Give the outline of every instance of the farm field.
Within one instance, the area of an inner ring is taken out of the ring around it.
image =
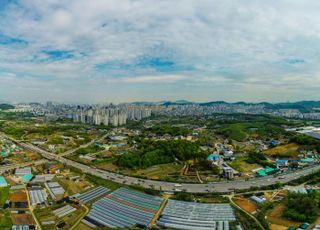
[[[275,224],[271,224],[270,226],[270,230],[287,230],[288,228],[287,227]]]
[[[67,224],[62,228],[61,229],[65,230],[69,229],[74,226],[74,225],[85,212],[85,211],[84,207],[79,207],[76,211],[71,213],[64,217],[63,217],[61,221],[63,221]]]
[[[302,223],[295,221],[289,220],[285,218],[282,217],[282,214],[285,208],[285,205],[281,203],[282,204],[278,204],[277,206],[267,213],[267,220],[272,224],[279,225],[287,228],[291,226],[298,226]]]
[[[164,164],[152,166],[146,169],[141,169],[136,171],[133,175],[138,176],[146,177],[150,179],[154,179],[157,180],[170,176],[170,174],[175,174],[180,173],[181,170],[183,166],[178,164],[168,163],[170,164]]]
[[[252,213],[256,211],[257,209],[257,205],[251,201],[247,199],[238,197],[234,197],[236,198],[233,198],[234,202],[240,207],[246,211],[250,213]]]
[[[48,207],[40,209],[35,209],[34,211],[34,215],[35,213],[37,219],[38,219],[41,224],[41,222],[50,221],[55,221],[55,217],[54,215]],[[46,225],[41,227],[45,228],[47,230],[54,230],[55,228],[55,226],[53,225]]]
[[[77,207],[77,210],[61,218],[58,218],[55,216],[50,208],[37,209],[35,210],[35,214],[40,222],[49,221],[55,221],[56,224],[63,223],[64,221],[65,225],[59,229],[65,229],[63,230],[70,229],[84,213],[85,212],[85,208],[81,206],[82,207]],[[53,225],[45,225],[47,226],[42,226],[44,230],[45,229],[48,230],[55,229],[55,226]]]
[[[5,200],[6,201],[9,194],[9,188],[7,187],[3,188],[0,188],[0,207],[4,207],[2,206],[5,204]]]
[[[68,195],[72,195],[77,193],[81,193],[85,191],[87,190],[85,189],[91,186],[91,183],[82,179],[81,180],[73,181],[70,180],[65,178],[59,178],[58,181],[61,185],[61,186],[65,188],[68,194]]]
[[[263,152],[268,156],[277,157],[288,157],[295,158],[299,154],[298,151],[299,145],[298,145],[294,143],[291,143],[289,144],[277,146],[273,148],[269,149]]]
[[[261,168],[262,167],[258,164],[253,164],[247,163],[245,160],[247,159],[244,157],[239,157],[232,161],[233,162],[228,163],[231,167],[240,172],[247,173],[252,173],[252,170],[259,168]]]
[[[0,210],[0,229],[11,229],[12,222],[10,214],[8,210]],[[0,207],[4,207],[3,206],[9,194],[9,188],[5,187],[7,188],[0,188]]]
[[[11,214],[12,220],[14,224],[19,225],[27,224],[30,225],[34,225],[35,223],[31,214],[27,213],[23,213],[25,214]]]
[[[10,230],[12,225],[12,220],[10,214],[8,210],[2,211],[4,210],[0,210],[0,229],[6,230]]]
[[[81,222],[80,223],[78,226],[78,229],[85,230],[91,230],[94,228],[91,228],[87,225]]]

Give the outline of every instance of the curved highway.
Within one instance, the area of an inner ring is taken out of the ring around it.
[[[204,193],[215,192],[224,193],[232,191],[235,189],[248,189],[253,186],[265,186],[274,184],[278,182],[285,183],[320,170],[320,165],[316,165],[286,174],[277,175],[277,177],[271,176],[260,178],[253,178],[247,181],[243,180],[227,181],[216,182],[205,184],[176,183],[136,178],[98,169],[67,159],[63,157],[47,151],[33,145],[21,142],[2,134],[2,135],[27,149],[40,153],[45,158],[55,160],[78,169],[86,173],[108,180],[127,185],[140,185],[146,188],[152,188],[158,190],[173,192],[179,190],[194,193]]]

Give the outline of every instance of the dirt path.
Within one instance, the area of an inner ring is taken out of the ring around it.
[[[166,205],[168,200],[172,195],[164,195],[164,199],[163,202],[162,202],[160,207],[156,214],[154,216],[149,225],[149,227],[151,227],[155,225],[156,225],[156,221],[157,221]]]
[[[77,225],[78,226],[82,219],[84,217],[88,214],[89,210],[89,208],[87,206],[83,205],[82,205],[86,210],[84,214],[80,216],[80,217],[77,221],[70,229],[71,230],[76,229]]]

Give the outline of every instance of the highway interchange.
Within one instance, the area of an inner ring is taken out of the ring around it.
[[[91,174],[95,176],[122,184],[131,185],[139,185],[145,188],[153,188],[153,189],[171,192],[178,191],[184,191],[192,193],[205,193],[214,192],[225,193],[239,189],[248,189],[254,186],[258,187],[261,186],[265,186],[274,184],[278,182],[285,183],[320,170],[320,165],[316,165],[289,173],[275,176],[269,176],[261,178],[253,178],[249,180],[245,180],[223,181],[204,184],[176,183],[143,179],[127,176],[103,170],[93,168],[87,165],[76,162],[65,158],[61,155],[58,155],[50,152],[28,143],[21,142],[2,134],[5,137],[27,149],[40,153],[46,159],[59,161],[64,164],[78,169],[85,173]]]

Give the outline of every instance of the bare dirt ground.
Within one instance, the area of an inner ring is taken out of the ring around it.
[[[233,197],[234,202],[243,209],[246,210],[246,211],[251,213],[256,211],[257,209],[257,205],[251,201],[247,199],[238,197],[234,198]]]
[[[285,218],[282,217],[282,214],[285,208],[285,205],[283,204],[279,204],[267,214],[267,220],[272,224],[279,225],[287,228],[291,226],[297,226],[301,224],[301,223],[295,221],[289,220]]]
[[[14,224],[19,225],[34,225],[34,223],[32,215],[27,213],[23,213],[25,214],[11,214],[12,219]]]

